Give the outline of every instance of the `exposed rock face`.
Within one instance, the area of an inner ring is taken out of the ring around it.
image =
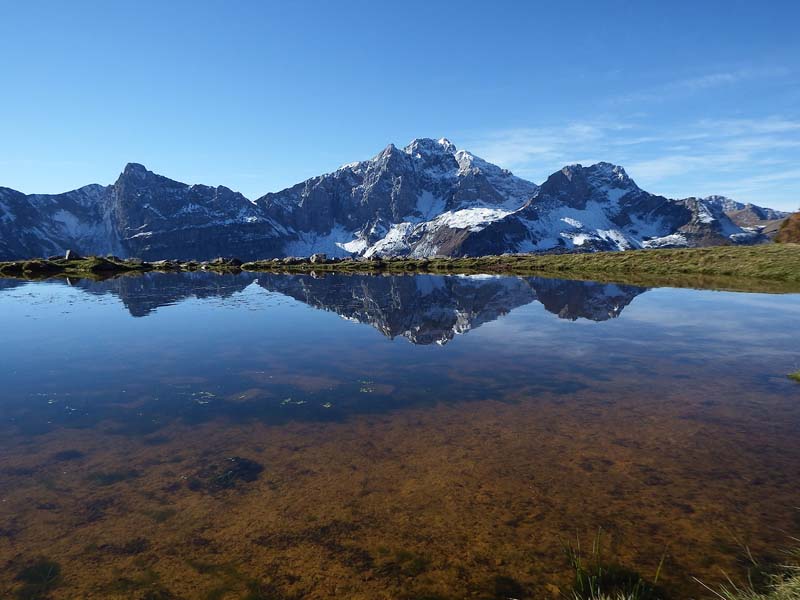
[[[92,185],[59,195],[28,195],[0,187],[0,260],[64,254],[69,248],[82,255],[107,254],[148,259],[210,259],[216,256],[236,256],[245,260],[324,254],[330,256],[471,256],[517,252],[616,250],[649,247],[690,246],[764,241],[769,230],[761,224],[784,213],[718,198],[671,200],[642,191],[620,167],[603,162],[588,167],[570,165],[553,174],[539,187],[454,146],[449,140],[417,139],[403,149],[390,145],[370,160],[353,163],[252,202],[230,188],[184,184],[153,173],[138,164],[128,164],[113,186]]]

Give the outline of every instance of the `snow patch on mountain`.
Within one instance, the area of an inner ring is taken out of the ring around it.
[[[354,248],[366,243],[361,240],[354,239],[354,233],[346,230],[343,226],[338,225],[326,234],[320,234],[313,232],[297,232],[297,238],[286,242],[283,248],[285,256],[309,256],[316,253],[324,253],[332,257],[349,257],[353,252],[348,248]]]
[[[661,248],[682,247],[686,247],[690,244],[684,234],[676,233],[647,240],[642,243],[643,248]]]
[[[411,222],[416,222],[429,221],[444,212],[446,205],[446,201],[429,190],[423,190],[418,197],[415,209],[414,214],[407,216],[405,220]]]
[[[501,219],[512,213],[510,211],[493,208],[471,208],[454,211],[448,211],[440,215],[431,221],[431,226],[436,227],[444,226],[453,229],[467,229],[473,232],[480,231],[493,222]]]

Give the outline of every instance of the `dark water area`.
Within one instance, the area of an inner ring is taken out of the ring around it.
[[[785,375],[800,368],[800,296],[658,288],[528,277],[311,275],[181,273],[123,277],[106,281],[0,282],[0,599],[17,597],[39,584],[39,598],[227,599],[242,598],[558,598],[568,594],[572,577],[564,548],[590,545],[600,530],[607,557],[650,578],[663,558],[662,585],[670,598],[705,597],[699,583],[746,578],[749,556],[773,562],[800,527],[800,386]],[[27,581],[36,566],[51,565],[41,584]]]

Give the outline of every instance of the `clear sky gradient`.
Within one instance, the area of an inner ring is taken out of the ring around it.
[[[449,2],[219,1],[53,2],[0,0],[0,185],[28,192],[61,192],[89,183],[112,183],[127,162],[141,162],[153,171],[190,183],[224,184],[254,198],[355,160],[371,157],[390,142],[403,146],[415,137],[449,137],[454,143],[538,183],[565,164],[607,161],[623,165],[643,189],[673,197],[718,193],[777,208],[797,209],[800,199],[800,1],[611,2]]]

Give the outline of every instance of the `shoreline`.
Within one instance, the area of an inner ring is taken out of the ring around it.
[[[152,272],[187,272],[204,271],[222,273],[257,272],[304,273],[319,275],[328,273],[385,275],[416,274],[464,274],[521,275],[620,283],[650,287],[692,287],[779,293],[800,292],[800,244],[767,244],[756,246],[723,246],[687,249],[662,249],[570,254],[530,254],[472,257],[414,259],[410,258],[330,259],[321,254],[306,258],[292,257],[246,262],[233,258],[220,258],[205,262],[168,260],[150,262],[112,257],[92,257],[64,259],[40,259],[0,262],[0,277],[20,279],[81,278],[101,279]]]

